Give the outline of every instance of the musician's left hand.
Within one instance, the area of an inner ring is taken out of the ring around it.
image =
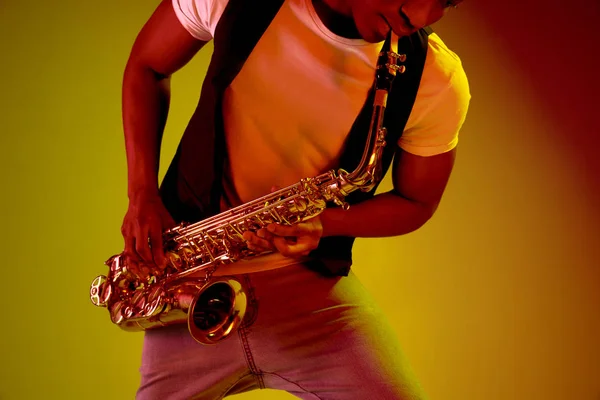
[[[243,236],[251,250],[259,252],[268,250],[277,251],[287,257],[300,257],[308,255],[312,250],[316,249],[323,234],[323,228],[319,214],[307,221],[290,226],[275,224],[271,224],[255,233],[249,232],[245,232]]]

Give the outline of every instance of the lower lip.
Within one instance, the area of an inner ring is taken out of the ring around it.
[[[395,34],[401,37],[404,36],[409,36],[417,30],[413,28],[403,23],[402,22],[402,26],[396,27],[402,29],[399,31],[394,31]],[[382,16],[383,20],[384,20],[387,27],[387,28],[383,36],[386,37],[388,32],[392,29],[386,18]]]

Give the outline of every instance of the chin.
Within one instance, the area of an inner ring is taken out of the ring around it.
[[[385,40],[389,32],[390,28],[385,19],[381,18],[374,18],[369,20],[365,19],[360,21],[356,21],[357,30],[362,38],[366,41],[370,43],[378,43]]]
[[[361,29],[361,27],[357,27],[359,34],[364,41],[371,43],[377,43],[383,41],[386,37],[390,29],[378,29],[373,27],[365,28]]]

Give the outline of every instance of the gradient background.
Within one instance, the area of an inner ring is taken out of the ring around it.
[[[598,67],[598,32],[590,28],[600,17],[599,0],[542,1],[506,0],[500,2],[468,1],[439,24],[436,30],[462,58],[471,82],[472,104],[461,138],[458,161],[443,202],[435,218],[416,233],[394,239],[358,240],[355,270],[388,314],[430,398],[447,400],[554,399],[600,400],[600,221],[598,97],[600,89]],[[120,89],[122,73],[133,39],[158,2],[154,0],[104,1],[0,1],[1,162],[4,272],[1,295],[2,306],[0,399],[132,399],[137,386],[142,335],[122,332],[110,323],[106,311],[90,304],[87,288],[95,275],[106,272],[103,261],[123,248],[119,228],[126,209],[126,170],[120,115]],[[164,160],[170,159],[195,104],[210,52],[210,46],[174,79],[174,99],[163,151]],[[286,393],[264,391],[236,396],[241,399],[289,399]]]

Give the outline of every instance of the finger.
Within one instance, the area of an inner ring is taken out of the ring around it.
[[[300,257],[308,255],[313,248],[309,243],[303,242],[291,241],[283,237],[275,237],[273,241],[273,246],[283,255],[287,257]]]
[[[137,254],[135,250],[135,236],[125,235],[124,238],[124,254],[126,259],[131,260],[137,259]]]
[[[137,259],[126,259],[124,264],[126,272],[126,276],[133,281],[137,281],[146,279],[149,275],[149,270],[142,261],[138,261]]]
[[[137,265],[137,275],[140,279],[144,280],[148,278],[149,276],[153,274],[153,272],[146,264],[142,263]]]
[[[162,230],[154,230],[150,232],[150,245],[154,262],[160,269],[164,269],[166,266],[166,258],[164,252],[164,246],[162,234]]]
[[[274,247],[270,241],[259,237],[255,234],[251,232],[247,232],[243,235],[249,248],[254,251],[275,250]]]
[[[288,226],[279,224],[270,224],[267,226],[267,230],[275,235],[284,237],[287,236],[295,237],[312,233],[309,224],[305,223],[299,223],[297,224]]]
[[[124,235],[124,244],[125,244],[123,253],[124,257],[125,266],[127,270],[134,274],[138,274],[138,265],[142,260],[139,258],[135,249],[135,237],[128,235]]]
[[[154,262],[152,254],[149,243],[149,232],[148,228],[139,226],[137,230],[135,238],[135,248],[136,252],[141,259],[145,263],[150,264]]]
[[[274,235],[265,228],[260,228],[256,233],[256,234],[259,238],[264,239],[270,242],[274,237]]]
[[[246,231],[242,234],[242,238],[246,241],[251,241],[256,243],[260,242],[260,240],[268,241],[272,240],[273,236],[273,234],[272,234],[265,229],[263,228],[262,228],[255,232],[250,231]]]

